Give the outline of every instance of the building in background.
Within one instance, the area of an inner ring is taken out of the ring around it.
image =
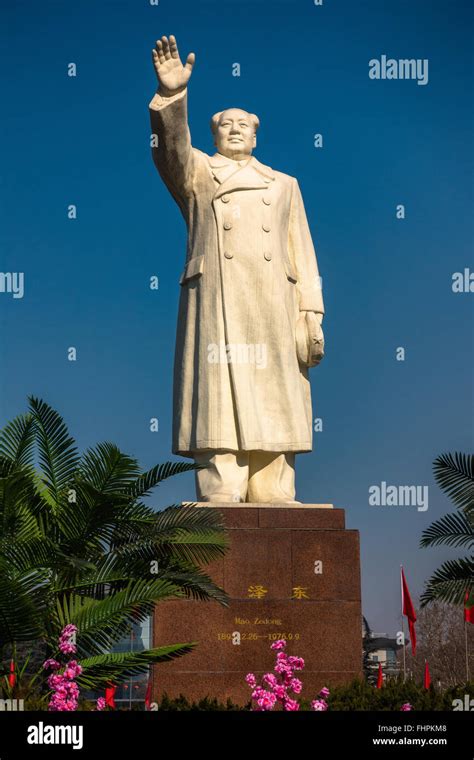
[[[144,702],[150,674],[148,669],[146,673],[130,677],[118,685],[114,697],[117,709],[136,709],[140,707],[144,710]],[[142,623],[137,624],[132,627],[128,636],[123,638],[112,650],[112,652],[120,652],[131,651],[136,652],[151,648],[151,618],[148,618]]]
[[[145,699],[150,673],[148,669],[145,673],[130,677],[117,684],[114,699],[117,710],[145,709]],[[129,634],[120,640],[110,651],[115,653],[132,651],[136,652],[151,648],[151,617],[131,627]],[[96,701],[98,697],[104,697],[104,691],[85,691],[81,694],[85,699]]]
[[[400,665],[397,656],[398,650],[402,649],[402,645],[397,643],[396,638],[390,638],[384,633],[376,633],[372,631],[365,617],[363,617],[363,624],[362,628],[363,640],[363,659],[364,675],[371,683],[375,683],[377,679],[379,664],[382,666],[382,670],[385,677],[396,677],[400,671]]]

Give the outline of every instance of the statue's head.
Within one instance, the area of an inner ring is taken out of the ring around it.
[[[241,109],[235,108],[231,108],[215,114],[211,120],[211,128],[214,138],[214,143],[219,153],[227,157],[237,160],[241,160],[251,155],[253,150],[256,146],[256,133],[259,126],[259,119],[255,114],[251,114]]]

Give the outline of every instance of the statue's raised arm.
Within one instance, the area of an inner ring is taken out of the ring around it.
[[[192,174],[192,150],[187,118],[187,85],[191,75],[195,59],[194,53],[189,53],[184,67],[180,58],[175,37],[171,34],[169,39],[165,36],[158,40],[152,52],[153,62],[158,82],[158,89],[149,106],[153,139],[152,150],[153,160],[161,176],[174,196],[178,201],[187,188]]]

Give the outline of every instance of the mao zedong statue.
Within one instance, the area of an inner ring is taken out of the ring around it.
[[[192,146],[187,116],[187,89],[196,57],[190,53],[183,67],[174,36],[160,38],[152,54],[159,88],[148,106],[155,143],[151,153],[157,170],[180,209],[188,228],[187,255],[180,281],[181,289],[174,366],[173,453],[192,458],[204,467],[196,471],[197,499],[206,502],[262,502],[270,504],[295,503],[295,454],[312,450],[312,410],[308,369],[320,362],[325,350],[321,326],[324,310],[317,261],[297,179],[266,166],[253,157],[259,117],[237,107],[215,113],[210,122],[216,152],[211,156]]]

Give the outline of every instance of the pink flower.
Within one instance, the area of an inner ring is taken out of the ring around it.
[[[282,674],[288,674],[291,676],[293,672],[293,669],[285,663],[284,662],[280,662],[274,667],[275,672]]]
[[[59,647],[60,651],[64,654],[71,654],[76,653],[76,648],[74,644],[65,641],[60,643]]]
[[[100,697],[97,699],[96,706],[96,710],[99,711],[105,710],[106,704],[105,698],[104,697]]]
[[[60,663],[56,660],[52,658],[46,660],[43,664],[43,668],[46,669],[51,669],[56,670],[60,668],[61,667]]]
[[[297,670],[301,670],[304,668],[305,662],[304,664],[304,659],[299,657],[289,656],[288,661],[289,665],[293,667],[293,669]]]
[[[60,675],[53,674],[48,677],[47,682],[49,687],[53,689],[57,687],[62,683],[63,679],[64,678]]]
[[[279,701],[284,701],[287,697],[286,687],[280,684],[273,687],[273,691],[276,697]]]
[[[326,687],[324,687],[320,690],[319,695],[320,697],[324,699],[326,699],[330,694],[330,690]]]
[[[287,690],[291,690],[296,694],[301,693],[303,685],[300,679],[294,677],[294,670],[303,670],[304,664],[303,658],[287,655],[284,650],[287,645],[285,638],[271,643],[270,648],[276,652],[276,661],[274,667],[274,673],[265,673],[262,677],[260,686],[258,685],[254,673],[248,673],[245,679],[252,689],[252,699],[257,703],[252,709],[257,711],[272,710],[278,701],[285,711],[298,711],[300,706],[297,700],[290,697]],[[327,709],[324,700],[320,700],[322,706],[318,709]]]
[[[401,711],[410,711],[413,709],[410,703],[405,703],[400,707]]]
[[[261,695],[257,701],[257,705],[264,710],[269,710],[273,709],[276,699],[275,695],[271,692],[263,690]]]
[[[69,679],[74,679],[78,675],[82,674],[82,667],[75,661],[70,661],[67,667],[64,672],[64,676]]]
[[[77,683],[74,681],[75,677],[81,674],[82,668],[76,660],[70,660],[66,665],[63,673],[52,673],[47,680],[48,685],[54,692],[51,696],[48,708],[51,711],[76,711],[78,704],[78,700],[80,692]],[[71,640],[77,631],[77,627],[73,624],[68,624],[63,629],[59,638],[58,643],[60,651],[64,654],[76,653],[76,645]],[[51,659],[47,659],[43,666],[46,669],[51,669],[56,672],[61,666],[57,660]]]
[[[262,681],[263,682],[267,684],[268,686],[275,687],[278,683],[277,679],[275,675],[271,673],[268,673],[263,676]]]
[[[60,651],[64,654],[69,654],[77,652],[76,646],[71,640],[77,631],[77,627],[73,624],[67,624],[63,629],[60,636],[59,641],[59,647]]]
[[[285,648],[286,646],[286,640],[282,639],[280,639],[271,644],[271,649],[274,650],[281,650]]]
[[[287,699],[286,699],[282,708],[286,711],[298,711],[300,706],[299,707],[299,703],[295,700],[289,698]]]
[[[63,629],[61,633],[61,637],[64,637],[69,638],[78,631],[77,626],[73,624],[67,624]]]
[[[311,706],[313,710],[318,711],[326,711],[328,708],[328,706],[324,699],[319,700],[319,699],[311,702]]]
[[[256,684],[256,678],[254,674],[253,673],[249,673],[245,678],[245,680],[249,686],[254,687]]]
[[[301,693],[302,689],[302,681],[297,678],[292,678],[289,685],[289,688],[293,691],[298,694]]]

